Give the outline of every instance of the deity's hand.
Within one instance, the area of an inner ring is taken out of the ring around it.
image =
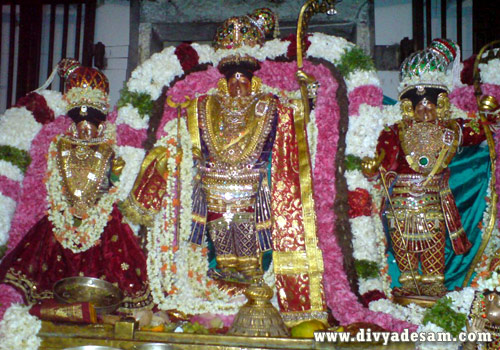
[[[473,333],[484,332],[486,322],[485,318],[476,317],[472,317],[471,321],[466,323],[466,329],[467,333]],[[476,343],[475,341],[473,342],[465,342],[463,346],[463,350],[474,350],[476,347]]]
[[[468,333],[474,333],[483,332],[485,328],[486,322],[487,321],[485,318],[477,317],[472,317],[471,322],[466,323],[466,329]]]
[[[375,176],[385,155],[385,151],[383,149],[380,154],[378,154],[375,158],[365,157],[362,160],[361,165],[361,169],[363,173],[366,177],[371,177]]]
[[[112,164],[112,170],[111,168],[113,175],[114,175],[119,177],[121,174],[126,163],[125,162],[121,157],[120,157],[113,159]]]

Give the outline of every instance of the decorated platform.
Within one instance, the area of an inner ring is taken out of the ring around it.
[[[318,343],[311,339],[298,339],[263,337],[244,337],[240,336],[164,333],[140,331],[134,329],[134,324],[129,322],[122,322],[115,325],[89,325],[81,326],[57,324],[43,321],[39,335],[42,339],[40,350],[56,350],[85,345],[97,345],[114,347],[126,350],[133,350],[135,346],[150,343],[159,343],[171,345],[171,349],[188,350],[227,350],[246,349],[265,350],[284,349],[288,350],[311,349],[369,349],[406,350],[414,349],[415,345],[411,343],[402,343],[383,345],[371,343],[359,344],[346,344]]]

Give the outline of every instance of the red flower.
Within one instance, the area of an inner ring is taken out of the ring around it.
[[[386,299],[385,295],[382,291],[378,290],[371,290],[361,295],[360,299],[362,303],[365,307],[369,307],[370,302],[375,301],[381,299]]]
[[[297,43],[296,34],[291,33],[288,37],[282,39],[282,41],[290,41],[290,45],[288,47],[286,56],[289,58],[295,58],[297,54]],[[311,43],[308,38],[310,34],[306,35],[305,44],[305,48],[303,51],[304,55],[307,50],[311,44]]]
[[[468,59],[463,61],[463,68],[460,74],[461,82],[467,85],[472,85],[473,83],[473,68],[476,57],[476,55],[474,55],[469,58]]]
[[[191,45],[190,43],[183,43],[176,47],[174,52],[179,60],[180,64],[181,64],[182,68],[186,74],[188,73],[195,67],[199,64],[199,57],[195,49]]]
[[[368,191],[364,189],[357,188],[355,191],[348,191],[348,203],[350,208],[348,214],[349,218],[353,218],[361,216],[370,216],[371,214],[372,202],[371,197]]]
[[[35,120],[43,125],[53,121],[54,119],[54,112],[49,108],[45,99],[42,95],[32,92],[19,99],[15,107],[24,107],[28,110],[33,113]]]

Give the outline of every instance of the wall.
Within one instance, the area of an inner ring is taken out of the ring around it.
[[[111,105],[114,106],[118,100],[120,91],[126,79],[127,63],[129,40],[130,14],[130,2],[126,0],[106,0],[104,4],[97,7],[96,16],[96,20],[95,43],[102,42],[106,47],[107,68],[103,71],[109,79],[110,85],[110,97]]]

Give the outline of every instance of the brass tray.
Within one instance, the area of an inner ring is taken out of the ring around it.
[[[70,277],[58,281],[54,285],[53,290],[56,300],[65,303],[88,302],[93,304],[97,313],[104,314],[113,312],[120,306],[123,300],[123,294],[119,288],[108,282],[100,279],[88,277]]]

